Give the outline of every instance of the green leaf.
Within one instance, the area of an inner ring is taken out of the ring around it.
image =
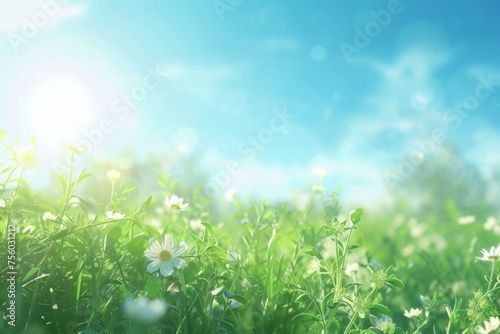
[[[364,213],[364,210],[360,208],[359,208],[352,211],[351,211],[350,215],[350,219],[353,225],[357,225],[360,221],[363,213]]]
[[[376,310],[379,312],[388,316],[391,316],[392,314],[391,310],[385,306],[380,304],[373,304],[371,308],[371,309]]]
[[[133,257],[140,258],[144,257],[144,252],[146,248],[147,250],[147,238],[143,235],[141,236],[137,236],[132,239],[128,244],[127,247],[128,251]]]
[[[396,278],[391,278],[387,280],[387,283],[392,286],[399,288],[404,288],[404,283],[400,280]]]
[[[209,223],[205,222],[200,223],[204,226],[205,226],[206,230],[207,231],[209,235],[213,236],[214,234],[213,226]]]
[[[26,274],[22,280],[22,283],[24,283],[30,279],[38,270],[38,269],[39,268],[35,267],[33,268]]]
[[[56,174],[56,176],[58,180],[62,187],[64,193],[65,193],[67,189],[67,185],[65,180],[60,174]]]
[[[269,211],[265,212],[262,216],[263,221],[264,220],[270,217],[274,214],[273,211]]]
[[[159,231],[154,227],[150,225],[144,225],[143,228],[144,232],[145,232],[151,237],[153,237],[157,239],[157,240],[161,240],[162,238],[162,237]]]
[[[305,253],[315,257],[319,259],[320,260],[324,258],[318,249],[312,247],[306,250]]]
[[[352,245],[348,245],[347,250],[351,250],[356,249],[360,247],[358,244],[350,244]]]
[[[152,196],[149,196],[143,203],[141,206],[142,208],[146,208],[149,207],[150,204],[152,200]]]
[[[106,236],[104,240],[104,249],[107,250],[111,249],[118,241],[122,233],[122,229],[118,226],[114,226],[109,232]]]
[[[85,179],[89,177],[90,175],[91,177],[91,173],[85,173],[85,169],[83,169],[79,175],[77,179],[77,184],[81,182]]]
[[[145,285],[145,290],[148,297],[152,298],[156,298],[159,296],[161,289],[161,288],[156,277],[152,276],[147,280],[147,281]]]
[[[317,317],[312,314],[308,313],[298,313],[292,320],[292,322],[299,322],[300,319],[300,322],[309,322],[313,321],[315,322],[319,321]]]
[[[222,294],[224,292],[225,288],[224,286],[217,288],[211,291],[212,296],[218,296]]]
[[[237,301],[243,305],[244,305],[248,304],[248,300],[244,297],[241,295],[235,294],[232,296],[232,300],[233,299]]]

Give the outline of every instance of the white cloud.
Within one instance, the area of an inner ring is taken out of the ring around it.
[[[58,0],[40,0],[42,1],[32,0],[15,1],[7,0],[0,0],[0,32],[9,33],[15,33],[24,29],[28,25],[33,25],[37,27],[46,27],[53,26],[62,20],[82,16],[87,12],[88,8],[87,4],[63,4]]]

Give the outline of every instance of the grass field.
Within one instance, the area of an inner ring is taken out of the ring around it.
[[[10,144],[5,138],[0,141],[4,158],[0,170],[0,242],[2,290],[0,296],[0,333],[382,333],[499,333],[500,291],[498,264],[500,224],[489,207],[477,205],[472,212],[464,212],[452,196],[441,198],[442,205],[415,208],[403,199],[386,208],[367,210],[340,206],[338,192],[316,186],[307,194],[308,202],[302,206],[292,202],[273,202],[263,198],[252,201],[239,200],[237,193],[230,193],[224,205],[203,195],[201,186],[186,192],[168,175],[160,173],[154,176],[158,181],[150,196],[138,196],[134,184],[129,184],[125,171],[102,168],[77,168],[71,165],[67,171],[52,176],[60,188],[44,192],[30,187],[31,178],[36,178],[37,153],[35,144]],[[72,158],[83,153],[76,147],[67,146]],[[100,191],[87,191],[99,187]]]

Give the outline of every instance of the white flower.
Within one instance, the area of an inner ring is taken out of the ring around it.
[[[5,199],[1,198],[0,199],[0,208],[4,208],[6,207],[6,203]]]
[[[319,273],[321,268],[321,263],[319,259],[315,257],[314,257],[309,264],[307,270],[307,275],[310,275],[315,273]]]
[[[417,308],[415,309],[411,308],[409,312],[406,309],[404,312],[404,316],[409,317],[407,318],[412,318],[420,316],[422,312],[421,310]]]
[[[174,271],[174,268],[180,269],[184,269],[186,264],[184,260],[177,257],[181,255],[189,248],[185,242],[181,242],[175,246],[173,243],[173,236],[169,234],[165,235],[161,244],[154,238],[149,239],[150,247],[144,253],[148,260],[152,262],[147,267],[148,272],[152,273],[159,270],[161,274],[166,277],[172,275]]]
[[[119,180],[121,176],[121,172],[115,169],[114,169],[107,172],[107,176],[109,180],[111,183],[115,183]]]
[[[350,277],[354,277],[354,276],[357,272],[359,269],[359,264],[357,263],[350,263],[346,265],[345,274]]]
[[[381,317],[374,320],[374,323],[377,328],[381,329],[385,332],[391,328],[395,327],[395,325],[390,317],[386,315],[382,315]]]
[[[197,231],[202,231],[206,228],[205,227],[202,223],[202,220],[200,219],[190,219],[188,222],[188,224],[192,230]]]
[[[237,189],[232,188],[228,189],[225,195],[225,199],[230,202],[231,202],[235,199],[236,195],[236,190]]]
[[[125,214],[118,212],[107,211],[106,214],[107,219],[112,220],[117,220],[125,218]]]
[[[485,261],[490,261],[494,262],[500,259],[500,246],[498,247],[491,247],[489,252],[485,249],[482,249],[481,251],[483,255],[483,257],[479,258],[478,256],[478,259]]]
[[[466,215],[468,216],[463,216],[458,218],[458,224],[463,225],[468,225],[474,223],[476,221],[476,217],[472,215]]]
[[[496,234],[500,234],[500,223],[495,217],[491,216],[489,217],[488,217],[486,221],[483,225],[484,229],[488,231],[492,231]]]
[[[180,211],[184,211],[188,209],[189,204],[187,203],[183,203],[183,198],[180,198],[176,195],[172,195],[170,199],[167,197],[164,202],[167,207],[167,208],[171,209],[174,213]]]
[[[326,174],[327,174],[325,170],[321,168],[313,168],[313,173],[319,177],[320,179],[326,176]]]
[[[144,322],[152,322],[156,321],[166,313],[167,307],[166,302],[160,299],[149,300],[148,298],[144,297],[138,297],[135,301],[130,295],[124,299],[123,303],[123,307],[125,315],[133,319]]]
[[[50,212],[45,212],[43,215],[43,220],[46,221],[50,220],[51,221],[55,221],[57,218],[58,217]]]
[[[37,160],[37,155],[35,149],[33,145],[30,145],[26,146],[20,147],[17,149],[13,149],[14,157],[18,165],[28,166],[32,166],[36,164]]]
[[[313,185],[312,189],[314,192],[321,193],[325,190],[324,189],[321,185]]]
[[[489,320],[484,322],[484,328],[480,326],[477,328],[478,333],[483,334],[487,334],[491,333],[496,330],[500,327],[500,319],[497,317],[490,317]]]

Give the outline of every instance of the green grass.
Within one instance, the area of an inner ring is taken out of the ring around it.
[[[88,171],[71,166],[66,173],[54,175],[60,186],[58,195],[31,190],[26,172],[35,168],[36,160],[30,145],[27,149],[5,144],[2,155],[6,156],[0,167],[0,200],[2,275],[2,288],[8,277],[8,226],[16,226],[15,260],[16,264],[15,306],[16,310],[15,327],[9,325],[8,306],[12,299],[3,287],[0,296],[0,332],[5,333],[362,333],[473,333],[491,317],[500,317],[498,273],[494,261],[479,261],[480,249],[498,245],[498,236],[484,230],[481,224],[459,225],[455,221],[462,213],[451,199],[443,213],[429,211],[412,213],[402,202],[386,210],[372,212],[340,207],[337,192],[311,194],[309,205],[301,209],[290,203],[271,203],[267,199],[244,203],[235,200],[221,212],[215,209],[219,204],[203,196],[201,186],[188,192],[177,193],[178,182],[165,175],[158,175],[158,185],[149,196],[138,198],[124,176],[111,175],[108,181],[105,169]],[[174,245],[184,241],[189,248],[180,256],[187,265],[165,277],[158,272],[147,272],[149,262],[145,254],[151,239],[161,240],[165,234],[173,235]],[[180,195],[189,206],[187,210],[174,212],[162,202],[174,194]],[[101,186],[106,179],[102,192],[87,193],[80,188]],[[117,219],[107,217],[107,211],[125,214]],[[486,218],[490,213],[481,208],[477,219]],[[404,315],[412,308],[418,310],[411,319]],[[68,147],[73,157],[81,153],[76,148]]]

